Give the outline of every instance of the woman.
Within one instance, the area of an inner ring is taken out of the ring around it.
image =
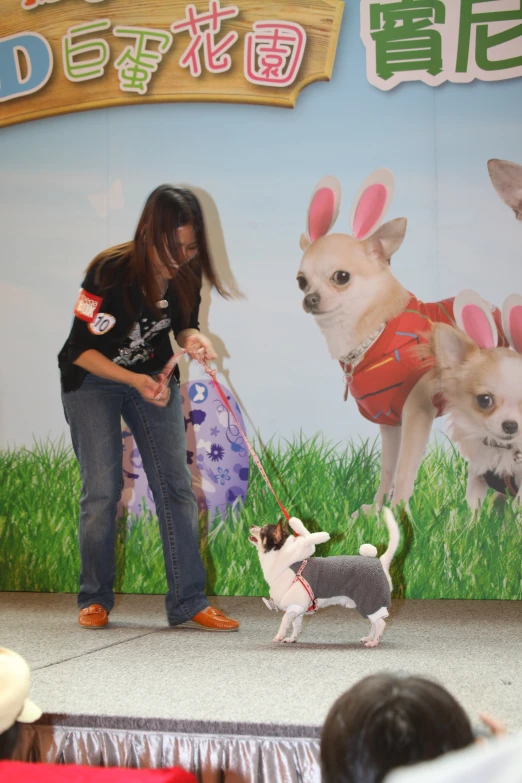
[[[204,592],[206,576],[197,541],[197,506],[186,461],[186,441],[177,370],[166,389],[160,394],[163,367],[173,353],[168,333],[172,330],[177,342],[193,358],[216,359],[210,340],[198,332],[198,316],[203,273],[222,296],[229,296],[218,280],[209,257],[200,205],[192,192],[162,184],[147,198],[133,241],[105,250],[89,265],[75,309],[75,318],[68,338],[59,355],[63,407],[80,469],[82,483],[79,530],[81,569],[78,600],[80,625],[86,628],[106,627],[114,599],[116,509],[123,485],[121,416],[134,436],[156,504],[163,547],[168,589],[165,606],[171,627],[235,632],[240,624],[210,606]]]

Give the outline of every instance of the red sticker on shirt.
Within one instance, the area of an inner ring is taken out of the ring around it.
[[[81,288],[74,312],[76,317],[82,320],[90,323],[94,321],[100,309],[103,299]]]

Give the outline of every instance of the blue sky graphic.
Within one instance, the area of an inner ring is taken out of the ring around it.
[[[396,276],[424,301],[452,295],[462,288],[471,286],[499,305],[511,291],[522,292],[522,228],[492,189],[486,164],[491,156],[522,162],[522,80],[429,87],[414,82],[383,93],[366,82],[364,48],[360,39],[357,3],[347,4],[331,83],[312,84],[301,93],[295,109],[215,104],[178,104],[123,107],[46,119],[0,130],[0,215],[3,242],[0,263],[0,325],[5,358],[0,396],[0,447],[31,442],[33,437],[56,437],[67,430],[60,403],[56,356],[67,335],[83,269],[100,249],[130,237],[147,194],[161,182],[185,183],[205,192],[214,204],[211,238],[221,270],[230,267],[246,299],[227,303],[213,295],[204,313],[204,325],[223,342],[228,380],[244,406],[246,420],[266,437],[289,438],[301,429],[308,435],[320,431],[336,441],[377,435],[377,428],[359,416],[353,402],[343,403],[341,369],[328,356],[325,343],[313,320],[304,313],[295,279],[301,256],[299,241],[311,192],[320,176],[334,173],[342,183],[344,199],[336,230],[347,230],[350,205],[363,179],[375,168],[385,165],[395,173],[396,192],[388,217],[408,217],[407,238],[392,263]],[[100,218],[88,197],[106,195],[116,180],[121,180],[125,206]]]

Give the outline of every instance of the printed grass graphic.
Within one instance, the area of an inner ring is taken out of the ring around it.
[[[392,567],[395,597],[430,598],[522,599],[522,571],[519,551],[522,528],[522,513],[512,501],[500,502],[490,494],[479,516],[472,518],[465,504],[466,465],[452,447],[431,446],[420,470],[411,507],[411,518],[403,513],[399,520],[403,539]],[[34,445],[33,449],[0,451],[0,590],[76,592],[79,569],[77,531],[79,472],[73,453],[60,442],[47,442]],[[375,514],[353,521],[350,514],[364,502],[370,502],[378,481],[379,453],[372,443],[350,444],[341,449],[319,437],[296,436],[292,442],[269,443],[265,450],[254,444],[278,495],[290,513],[301,518],[311,530],[326,529],[333,539],[317,549],[317,555],[357,554],[361,543],[375,543],[381,555],[387,545],[387,532],[382,518]],[[267,590],[254,548],[247,542],[250,525],[278,521],[279,507],[253,464],[246,505],[219,521],[207,536],[205,518],[201,520],[201,546],[208,574],[207,593],[221,595],[267,595]],[[156,520],[149,514],[117,522],[117,592],[160,593],[166,592],[161,546]]]

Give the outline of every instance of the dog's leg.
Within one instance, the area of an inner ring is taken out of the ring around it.
[[[296,618],[302,610],[302,608],[298,606],[294,605],[290,605],[286,610],[281,622],[279,630],[273,641],[278,642],[283,641],[290,626],[292,625]]]
[[[374,499],[374,503],[380,511],[385,497],[390,498],[391,492],[394,482],[400,450],[402,431],[402,427],[398,426],[396,427],[385,425],[380,425],[382,454],[381,459],[381,472],[380,483]]]
[[[287,610],[284,615],[281,622],[277,635],[273,639],[274,642],[279,642],[283,641],[290,626],[294,620],[296,616],[296,612],[290,612]]]
[[[436,416],[436,410],[431,401],[434,393],[433,383],[429,376],[424,376],[411,391],[404,405],[402,421],[402,434],[393,501],[394,506],[403,502],[407,503],[413,493],[415,480],[427,446],[433,422]]]
[[[385,621],[380,617],[376,622],[372,622],[371,631],[369,636],[362,639],[364,646],[368,648],[377,647],[384,632],[386,625]]]
[[[377,646],[384,632],[385,626],[384,618],[388,617],[389,613],[387,607],[383,607],[367,617],[371,624],[370,634],[360,640],[364,643],[366,647],[372,647]]]
[[[352,518],[356,519],[362,513],[368,513],[374,506],[378,512],[381,510],[385,496],[390,500],[396,471],[400,448],[401,438],[401,426],[394,427],[386,425],[380,425],[382,454],[381,457],[381,472],[380,483],[374,498],[373,504],[363,504],[357,511],[352,514]]]
[[[375,623],[371,623],[370,633],[366,636],[360,639],[364,643],[373,641],[374,637],[375,637],[376,629]]]
[[[466,499],[470,509],[474,512],[478,510],[480,505],[484,500],[486,496],[488,488],[488,484],[483,476],[479,476],[471,472],[470,468],[468,466],[468,477],[466,495]]]
[[[299,634],[302,626],[302,617],[306,610],[302,605],[296,603],[287,605],[278,633],[274,638],[273,641],[278,642],[294,642]],[[289,638],[285,638],[286,634],[289,629],[290,625],[293,625],[293,633]]]
[[[283,639],[283,643],[294,643],[297,639],[300,634],[302,627],[303,618],[303,614],[298,614],[293,621],[292,628],[293,628],[291,636]]]

